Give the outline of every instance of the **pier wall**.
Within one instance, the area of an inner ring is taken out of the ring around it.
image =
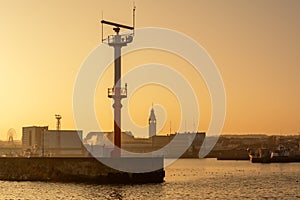
[[[44,181],[67,182],[82,182],[105,183],[159,183],[164,181],[163,158],[117,158],[122,159],[120,163],[130,163],[145,162],[150,164],[161,165],[161,169],[152,172],[140,173],[131,173],[119,171],[103,164],[93,157],[85,158],[59,158],[61,157],[53,158],[34,157],[28,158],[13,158],[5,157],[0,159],[0,180],[19,181]],[[100,158],[103,159],[112,159],[110,158]]]

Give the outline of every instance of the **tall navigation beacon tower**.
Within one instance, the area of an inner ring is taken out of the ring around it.
[[[129,26],[108,21],[104,20],[101,20],[102,28],[102,42],[106,42],[110,46],[114,48],[114,85],[112,88],[108,88],[108,97],[114,99],[113,109],[114,107],[114,142],[115,148],[112,153],[112,157],[121,157],[121,110],[122,106],[121,102],[122,98],[127,98],[127,84],[125,84],[125,87],[121,87],[121,48],[129,43],[133,41],[135,21],[135,6],[133,9],[133,26]],[[104,24],[112,26],[115,33],[115,35],[110,35],[107,39],[103,39],[103,26]],[[128,34],[120,34],[120,30],[121,28],[125,29],[132,30],[132,32]]]

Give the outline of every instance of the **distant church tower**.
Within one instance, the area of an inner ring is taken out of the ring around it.
[[[149,137],[155,136],[156,134],[156,118],[153,107],[152,107],[148,122],[149,128]]]

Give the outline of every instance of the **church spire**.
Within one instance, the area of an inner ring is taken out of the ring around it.
[[[151,121],[156,121],[156,118],[153,107],[151,110],[151,112],[149,118],[149,125]]]
[[[149,137],[155,136],[156,134],[156,118],[153,107],[153,103],[152,106],[150,114],[148,121],[149,129]]]

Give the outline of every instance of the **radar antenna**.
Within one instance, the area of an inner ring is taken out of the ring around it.
[[[107,39],[103,39],[103,31],[104,27],[103,26],[104,24],[115,27],[113,29],[116,33],[118,36],[121,28],[125,29],[132,30],[132,33],[124,35],[121,36],[121,41],[123,44],[123,46],[126,46],[126,44],[132,42],[133,36],[134,36],[135,22],[135,12],[136,8],[134,4],[133,11],[133,22],[132,20],[133,25],[131,26],[126,25],[109,21],[103,19],[103,11],[102,14],[102,18],[101,22],[102,28],[102,42],[103,42]],[[108,39],[108,43],[110,46],[114,46],[111,43],[115,42],[116,37],[114,35],[112,36],[108,36],[107,41]]]

